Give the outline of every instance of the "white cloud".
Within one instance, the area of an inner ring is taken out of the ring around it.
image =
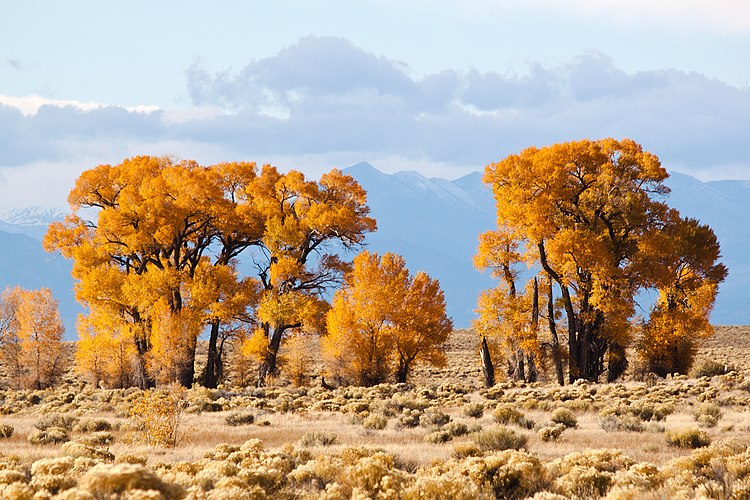
[[[12,96],[0,95],[0,106],[2,105],[16,108],[25,116],[31,116],[36,115],[42,106],[48,106],[60,108],[67,107],[71,107],[81,111],[89,111],[106,108],[112,106],[107,104],[92,102],[83,102],[75,100],[66,100],[45,98],[37,95],[23,96]],[[155,112],[159,110],[159,106],[142,105],[138,106],[123,106],[122,108],[130,112],[147,113]]]
[[[343,167],[366,159],[385,171],[412,169],[429,176],[457,177],[531,145],[541,145],[582,138],[631,137],[661,157],[665,166],[705,178],[750,177],[750,159],[745,132],[750,128],[750,91],[696,74],[671,70],[626,72],[601,53],[588,53],[559,66],[532,65],[524,76],[478,71],[460,72],[450,70],[415,78],[404,65],[359,49],[346,40],[307,38],[271,57],[252,62],[235,72],[210,73],[195,65],[188,73],[188,84],[196,105],[191,108],[143,113],[119,107],[51,102],[35,97],[0,100],[0,167],[6,167],[0,189],[5,200],[31,198],[64,200],[76,173],[101,163],[115,163],[135,154],[169,155],[194,159],[205,164],[226,160],[247,160],[276,163],[280,168],[299,168],[314,176],[332,167]],[[34,177],[52,181],[47,188],[37,190]],[[285,112],[273,114],[267,110],[275,106]],[[61,194],[53,196],[44,189],[55,189]],[[60,168],[62,177],[55,177],[52,170]]]

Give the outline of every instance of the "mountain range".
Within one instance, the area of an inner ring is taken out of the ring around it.
[[[494,201],[491,192],[482,182],[480,173],[475,172],[455,180],[432,178],[410,171],[387,174],[364,162],[344,169],[366,189],[371,213],[378,222],[378,231],[367,236],[366,249],[383,253],[391,250],[404,256],[411,273],[422,270],[439,279],[445,293],[448,311],[457,327],[466,327],[470,323],[478,294],[493,285],[493,280],[473,268],[472,261],[480,233],[493,227],[495,223]],[[713,228],[721,242],[723,261],[729,268],[729,275],[722,287],[711,320],[717,324],[750,324],[750,294],[745,293],[750,285],[750,199],[750,181],[721,181],[703,182],[684,174],[672,173],[666,184],[673,190],[666,201],[685,215],[699,219]],[[59,302],[69,339],[74,337],[76,315],[82,310],[73,297],[73,281],[70,275],[71,264],[59,255],[45,253],[40,243],[48,224],[65,216],[62,212],[31,207],[0,214],[0,287],[19,285],[28,288],[49,287]]]

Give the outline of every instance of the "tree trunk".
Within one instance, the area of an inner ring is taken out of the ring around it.
[[[191,348],[188,349],[187,358],[178,367],[178,382],[184,387],[190,389],[193,384],[195,373],[195,356],[196,346],[194,343]]]
[[[219,382],[221,366],[221,361],[218,349],[218,342],[220,322],[215,318],[211,323],[211,327],[206,364],[202,379],[202,386],[209,388],[216,388]]]
[[[409,361],[400,360],[398,368],[396,374],[396,378],[398,383],[406,383],[409,369]]]
[[[514,380],[521,380],[526,381],[525,368],[524,364],[525,360],[524,351],[521,349],[517,349],[515,354],[515,358],[511,375]]]
[[[155,386],[155,380],[147,373],[145,356],[150,347],[148,340],[146,339],[144,335],[137,335],[135,338],[135,342],[137,354],[137,360],[135,369],[134,380],[135,384],[141,389],[147,389]]]
[[[486,338],[483,335],[480,352],[480,356],[485,385],[486,389],[495,385],[495,372]]]
[[[580,337],[579,326],[573,306],[569,290],[559,275],[550,265],[547,260],[545,247],[543,242],[539,242],[538,247],[540,255],[540,263],[550,278],[554,279],[557,283],[561,291],[562,296],[568,322],[568,344],[569,348],[568,367],[569,383],[574,383],[577,379],[582,377],[581,370],[581,362],[579,349],[580,343]]]
[[[530,383],[538,381],[538,369],[537,369],[533,354],[527,355],[527,370],[526,381]]]
[[[549,278],[548,299],[548,323],[552,341],[552,352],[557,378],[558,384],[562,386],[564,385],[564,376],[558,335],[556,328],[554,304],[553,287],[552,280]]]
[[[610,352],[608,364],[607,381],[612,382],[621,376],[627,368],[628,364],[625,353],[625,347],[615,344],[610,345]]]
[[[260,365],[259,370],[257,386],[261,387],[265,386],[267,377],[270,375],[274,375],[278,374],[277,360],[277,356],[281,341],[282,335],[286,328],[281,327],[273,328],[271,331],[270,327],[266,327],[267,331],[273,332],[270,335],[268,351],[263,361]]]

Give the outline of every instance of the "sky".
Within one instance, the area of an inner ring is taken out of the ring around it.
[[[33,206],[61,208],[78,174],[101,163],[115,164],[136,154],[165,155],[207,163],[246,160],[299,169],[311,176],[366,160],[384,171],[415,170],[429,177],[457,178],[527,147],[585,138],[630,137],[660,157],[666,168],[706,180],[750,177],[750,2],[743,0],[510,0],[417,0],[305,1],[301,0],[197,2],[183,1],[46,1],[3,1],[0,21],[0,210]]]

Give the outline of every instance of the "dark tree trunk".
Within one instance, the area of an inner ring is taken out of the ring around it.
[[[268,351],[263,362],[260,364],[258,378],[257,386],[262,387],[266,385],[266,380],[269,375],[273,376],[278,374],[277,360],[277,356],[281,341],[282,335],[286,328],[280,327],[270,329],[270,327],[265,327],[270,334]]]
[[[136,335],[134,340],[137,352],[134,379],[134,383],[141,389],[147,389],[155,386],[155,381],[148,373],[146,367],[145,355],[150,349],[150,344],[145,336],[146,335]]]
[[[482,366],[482,370],[484,378],[485,387],[489,388],[495,385],[495,370],[491,358],[490,350],[489,350],[486,338],[483,335],[480,352],[480,357]]]
[[[610,347],[610,352],[608,364],[607,381],[612,382],[621,376],[627,368],[628,364],[625,353],[625,347],[616,344],[612,344]]]
[[[396,378],[398,383],[406,383],[409,369],[409,363],[406,361],[400,361],[398,368],[396,372]]]
[[[218,346],[218,341],[220,324],[219,320],[214,320],[212,321],[205,369],[203,373],[202,382],[202,386],[209,388],[216,388],[219,382],[221,373],[221,361]]]
[[[564,376],[561,356],[559,340],[556,328],[554,304],[553,287],[552,280],[549,278],[548,299],[548,303],[547,307],[548,311],[548,323],[552,341],[552,352],[553,360],[559,385],[564,386]]]
[[[538,379],[538,371],[533,353],[527,356],[527,368],[526,381],[531,383],[532,382],[536,382]]]
[[[521,349],[517,349],[515,355],[514,362],[511,368],[511,372],[509,375],[515,380],[521,380],[526,381],[524,351]]]
[[[581,342],[579,327],[568,288],[554,269],[549,264],[546,257],[546,252],[543,241],[538,244],[540,256],[540,262],[543,268],[550,277],[557,283],[560,288],[568,322],[568,344],[569,350],[568,367],[569,383],[573,383],[579,378],[583,377],[582,372],[581,354],[579,350]]]
[[[188,350],[186,354],[186,359],[178,367],[178,380],[179,384],[188,389],[192,387],[195,375],[195,353],[196,347],[194,343]]]

